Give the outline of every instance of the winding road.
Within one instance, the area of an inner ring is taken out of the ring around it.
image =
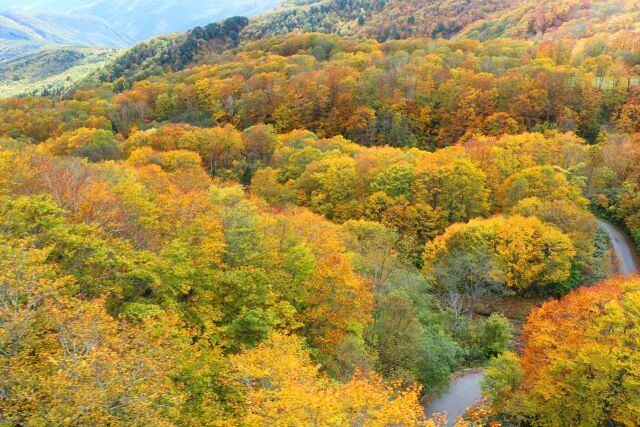
[[[443,396],[431,401],[426,405],[425,410],[427,417],[431,417],[434,413],[446,414],[448,418],[448,426],[453,426],[456,418],[464,414],[466,409],[479,403],[482,398],[480,385],[483,377],[483,373],[474,373],[460,377],[453,381],[451,387]],[[617,227],[599,218],[598,223],[609,235],[613,250],[618,260],[618,273],[628,276],[639,272],[639,259],[635,247],[627,235]]]
[[[638,256],[634,246],[629,237],[621,230],[617,227],[603,220],[599,219],[598,222],[603,229],[609,234],[613,250],[619,261],[618,266],[618,272],[627,276],[638,273]]]

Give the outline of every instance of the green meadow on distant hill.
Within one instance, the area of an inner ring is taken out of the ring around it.
[[[80,47],[61,47],[57,48],[44,48],[10,61],[0,63],[0,96],[10,96],[28,94],[59,95],[92,72],[96,70],[115,57],[119,50],[112,48]]]

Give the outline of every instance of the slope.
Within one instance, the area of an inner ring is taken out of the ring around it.
[[[280,7],[255,19],[247,29],[245,35],[247,39],[256,39],[279,34],[314,31],[351,36],[363,36],[383,40],[417,37],[449,38],[457,35],[484,40],[499,37],[524,38],[586,38],[605,33],[634,32],[638,30],[640,19],[640,4],[636,1],[618,0],[404,0],[292,0]]]
[[[348,36],[362,36],[377,39],[381,41],[415,36],[424,37],[449,37],[459,32],[468,25],[493,13],[507,9],[512,2],[508,0],[436,0],[432,1],[420,0],[313,0],[311,1],[291,1],[281,7],[254,20],[246,32],[247,38],[254,39],[292,32],[306,32],[313,31],[338,34]]]
[[[90,16],[70,16],[51,14],[27,14],[8,12],[1,12],[0,17],[0,41],[5,49],[0,50],[0,61],[5,61],[42,47],[54,45],[124,47],[131,44],[131,39],[113,28],[106,21]]]
[[[75,47],[97,46],[110,48],[131,46],[135,41],[148,38],[156,34],[185,30],[222,19],[234,14],[252,16],[279,5],[280,0],[243,0],[232,2],[217,0],[168,1],[164,0],[125,0],[87,2],[83,0],[32,0],[27,7],[23,1],[5,0],[0,7],[13,10],[9,12],[0,12],[0,96],[27,93],[57,93],[72,85],[87,72],[95,69],[100,62],[115,57],[113,49],[68,49],[69,45]],[[108,75],[135,76],[161,71],[163,67],[175,68],[192,61],[196,51],[200,51],[204,44],[229,46],[227,34],[233,36],[232,44],[236,44],[239,28],[229,20],[229,24],[219,30],[225,40],[219,40],[219,34],[213,34],[215,41],[208,43],[208,37],[189,38],[188,34],[165,34],[141,43],[124,52],[108,70]],[[244,27],[246,18],[239,21]],[[206,28],[212,29],[216,26],[212,24]]]
[[[69,16],[53,14],[34,14],[7,12],[1,12],[0,17],[0,96],[18,95],[26,93],[52,94],[59,93],[99,65],[109,60],[115,55],[116,49],[130,45],[133,41],[101,19],[89,16]]]
[[[5,7],[20,10],[36,11],[77,16],[91,15],[108,22],[115,28],[129,37],[134,41],[141,41],[160,34],[187,30],[196,26],[218,21],[235,15],[252,16],[266,11],[278,5],[281,0],[237,0],[233,1],[217,0],[98,0],[89,2],[85,0],[32,0],[27,8],[20,5],[25,2],[9,0]]]
[[[480,39],[501,37],[520,38],[539,38],[548,39],[569,38],[582,39],[602,35],[610,35],[623,32],[634,33],[640,30],[640,5],[637,1],[617,0],[539,0],[535,1],[527,0],[519,0],[513,2],[511,7],[499,14],[494,14],[469,26],[460,35]]]
[[[41,49],[31,53],[0,64],[0,97],[13,96],[28,94],[39,95],[55,95],[60,94],[90,73],[115,57],[119,49],[92,47],[60,47],[48,49]]]
[[[234,31],[239,30],[239,40],[233,35],[231,42],[211,42],[207,34],[209,26],[184,33],[163,36],[138,45],[123,54],[113,66],[100,76],[102,80],[113,81],[121,77],[133,80],[170,69],[174,71],[203,62],[210,62],[209,55],[239,43],[248,43],[258,40],[266,40],[274,36],[292,33],[315,32],[337,34],[345,37],[370,38],[382,41],[413,38],[467,38],[483,40],[502,38],[541,40],[573,39],[567,45],[573,47],[575,39],[584,39],[580,52],[597,53],[632,51],[640,45],[640,13],[638,3],[620,0],[453,0],[290,0],[274,10],[252,18],[246,26],[236,24]],[[601,36],[602,40],[593,40]]]

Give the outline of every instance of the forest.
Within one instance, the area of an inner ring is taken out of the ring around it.
[[[398,7],[396,0],[370,6],[358,1],[362,32],[250,33],[273,17],[233,18],[175,36],[162,36],[132,48],[64,94],[0,98],[0,425],[12,426],[51,425],[174,426],[446,426],[619,426],[640,424],[639,346],[640,281],[616,274],[618,266],[607,232],[597,222],[607,219],[640,245],[640,59],[633,34],[594,32],[587,38],[558,37],[590,5],[567,4],[563,21],[532,32],[551,36],[530,40],[522,20],[503,34],[514,38],[442,38],[444,29],[381,38],[366,31],[368,21]],[[425,413],[425,403],[447,390],[458,374],[480,369],[484,371],[484,403],[458,418]],[[505,2],[494,1],[465,21],[458,7],[448,9],[466,31],[488,31]],[[273,15],[303,10],[325,16],[332,7],[295,1]],[[514,5],[505,15],[514,20],[531,5]]]

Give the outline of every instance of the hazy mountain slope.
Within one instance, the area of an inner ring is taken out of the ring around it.
[[[11,60],[24,55],[29,54],[39,49],[55,46],[97,46],[124,47],[132,42],[129,38],[113,28],[106,22],[98,18],[88,16],[78,17],[59,15],[27,14],[7,12],[2,12],[0,18],[0,62]]]
[[[131,44],[132,40],[102,19],[91,16],[70,16],[54,14],[29,14],[6,12],[0,12],[0,39],[33,40],[58,44],[81,45],[87,46],[92,45],[101,45],[117,47],[123,47]]]
[[[103,63],[114,57],[117,48],[129,45],[133,41],[101,19],[89,16],[68,16],[53,14],[32,14],[8,12],[1,12],[0,17],[0,96],[4,96],[28,93],[58,93]]]
[[[42,43],[38,41],[21,39],[9,39],[0,37],[0,63],[15,58],[26,55],[35,51],[42,47]]]
[[[77,16],[90,15],[98,17],[108,22],[115,28],[131,37],[135,41],[141,41],[160,34],[187,30],[196,26],[218,21],[235,15],[251,16],[264,12],[278,5],[281,0],[123,0],[35,0],[27,1],[9,0],[3,7],[21,10],[68,14]],[[23,6],[26,1],[30,6]]]
[[[203,25],[236,15],[251,16],[261,13],[274,7],[279,4],[279,0],[236,0],[232,1],[212,0],[100,0],[87,5],[70,10],[74,14],[88,14],[98,16],[109,21],[118,29],[128,34],[136,40],[143,40],[158,34],[179,31],[184,31],[199,25]]]
[[[99,60],[111,59],[116,52],[102,50],[88,54],[66,49],[56,50],[61,47],[85,46],[126,47],[157,34],[181,31],[218,21],[233,15],[255,15],[279,4],[280,0],[242,0],[236,1],[202,0],[98,0],[89,2],[85,0],[30,0],[26,6],[27,0],[2,0],[0,7],[0,94],[22,93],[29,90],[29,84],[38,89],[47,88],[46,92],[55,91],[78,79],[80,71],[91,71]],[[182,46],[182,41],[194,42],[183,35],[164,35],[157,40],[148,42],[134,48],[115,68],[119,73],[136,75],[175,62],[176,58],[186,62],[191,61],[191,55],[199,46]],[[2,12],[3,7],[12,11]],[[130,70],[119,70],[123,66]],[[61,73],[58,80],[55,73]]]

